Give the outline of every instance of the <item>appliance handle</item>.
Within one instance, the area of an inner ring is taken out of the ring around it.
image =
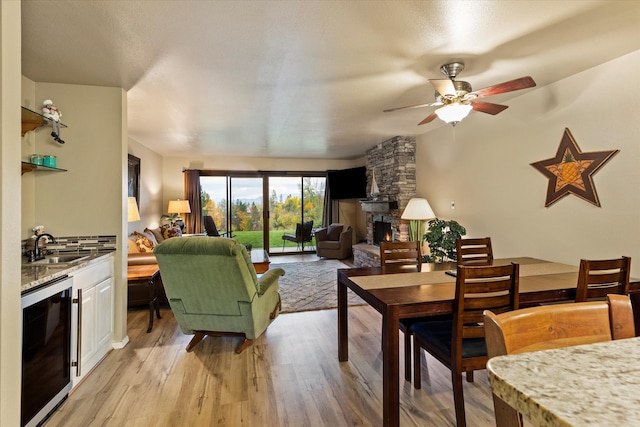
[[[78,297],[75,301],[78,305],[78,318],[76,336],[77,336],[76,357],[76,377],[81,377],[81,358],[82,350],[81,352],[82,344],[82,300],[82,289],[78,289]]]

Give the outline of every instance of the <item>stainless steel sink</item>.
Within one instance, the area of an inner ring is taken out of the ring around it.
[[[40,265],[63,264],[73,264],[88,258],[88,255],[56,255],[54,256],[49,256],[44,259],[32,262],[26,265]]]

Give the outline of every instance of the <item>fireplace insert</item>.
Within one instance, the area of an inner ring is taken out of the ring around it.
[[[373,226],[373,232],[374,230],[373,237],[374,237],[373,241],[374,245],[379,245],[380,242],[385,241],[393,241],[393,237],[392,226],[391,222],[385,221],[374,221]]]

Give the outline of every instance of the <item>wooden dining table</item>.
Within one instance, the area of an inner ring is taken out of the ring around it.
[[[422,272],[384,274],[379,267],[339,269],[337,275],[338,323],[338,357],[341,362],[348,362],[348,312],[347,289],[351,290],[382,315],[383,391],[383,426],[398,426],[400,421],[399,398],[399,355],[399,319],[408,318],[452,314],[455,286],[455,277],[447,273],[457,268],[455,262],[443,264],[422,264]],[[527,257],[495,259],[493,265],[501,265],[513,262],[520,264],[520,306],[523,307],[552,302],[569,302],[574,300],[579,267]],[[630,286],[630,294],[640,295],[640,280],[633,280]]]

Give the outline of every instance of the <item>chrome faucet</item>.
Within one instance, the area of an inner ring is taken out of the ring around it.
[[[40,260],[45,258],[45,251],[41,251],[39,247],[39,241],[43,236],[49,238],[52,243],[56,242],[54,237],[51,234],[45,233],[39,235],[35,238],[34,245],[34,249],[26,254],[29,257],[28,262],[32,262]]]

